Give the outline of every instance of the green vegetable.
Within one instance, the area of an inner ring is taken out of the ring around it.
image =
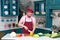
[[[50,37],[52,35],[48,33],[43,35],[46,35],[44,36]]]
[[[42,33],[38,33],[39,36],[44,36],[44,34]]]
[[[58,36],[58,33],[52,33],[51,36],[53,38]]]
[[[38,34],[34,34],[33,37],[35,38],[39,38],[39,35]]]

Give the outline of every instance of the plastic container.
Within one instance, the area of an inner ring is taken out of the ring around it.
[[[15,27],[16,26],[15,23],[12,23],[12,27]]]
[[[11,24],[8,24],[8,27],[11,28]]]

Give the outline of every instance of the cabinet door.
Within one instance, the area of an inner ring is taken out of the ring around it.
[[[39,3],[37,2],[34,3],[35,11],[39,11]]]
[[[54,0],[46,0],[46,4],[49,6],[54,4]]]
[[[11,11],[9,12],[11,12],[11,16],[18,16],[19,12],[19,8],[18,4],[19,6],[19,1],[17,0],[11,0],[11,8],[10,6]]]
[[[49,6],[60,6],[60,0],[46,0],[46,5]]]
[[[40,2],[34,2],[34,5],[35,15],[39,15],[40,13],[39,12],[40,10],[38,9],[40,9],[39,6],[40,6],[39,3]]]
[[[60,0],[54,0],[54,4],[57,6],[60,6]]]
[[[45,8],[44,7],[44,2],[37,1],[39,2],[34,2],[34,5],[35,15],[39,16],[46,15],[41,12],[44,12]]]
[[[1,0],[1,16],[10,16],[10,0]]]

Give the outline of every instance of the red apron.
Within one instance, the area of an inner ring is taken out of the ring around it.
[[[27,22],[25,17],[25,23],[24,24],[27,28],[28,26],[28,29],[32,31],[33,29],[33,20],[31,18],[31,22]],[[25,34],[29,34],[28,30],[25,30],[25,28],[23,28],[23,33]]]

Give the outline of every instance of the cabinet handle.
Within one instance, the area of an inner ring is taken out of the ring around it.
[[[13,9],[16,9],[16,6],[13,6]]]
[[[13,15],[16,15],[16,13],[17,12],[13,11]]]
[[[7,9],[9,7],[6,5],[5,4],[4,9]]]
[[[8,15],[8,11],[3,12],[6,14],[4,15]]]
[[[17,3],[15,2],[17,1],[13,0],[13,4]]]

